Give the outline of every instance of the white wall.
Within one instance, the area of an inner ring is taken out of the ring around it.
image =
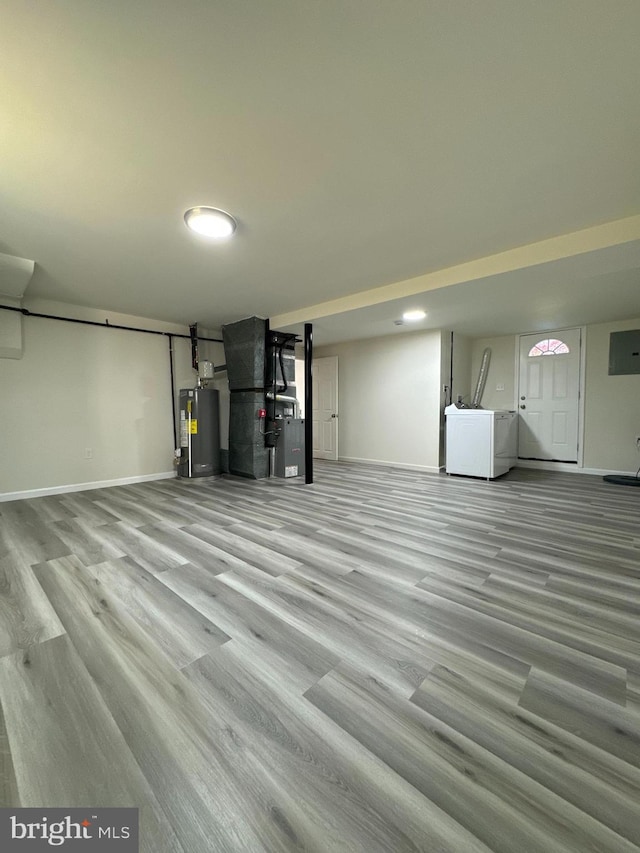
[[[2,451],[0,462],[0,494],[157,475],[174,472],[168,337],[26,317],[23,321],[23,356],[20,360],[0,359],[0,435]],[[53,303],[28,303],[29,310],[104,322],[188,334],[184,327],[141,318]],[[176,392],[182,387],[192,387],[196,378],[190,365],[190,341],[174,339]],[[200,355],[221,363],[223,359],[220,353],[216,359],[202,344]],[[87,448],[93,458],[85,459]]]
[[[339,452],[341,459],[401,465],[437,471],[440,463],[441,359],[441,331],[406,333],[405,334],[320,347],[314,350],[314,357],[337,356],[339,375]]]
[[[472,340],[469,338],[458,333],[454,333],[453,340],[453,368],[452,401],[455,402],[460,395],[466,402],[470,402],[472,390],[470,382],[471,363],[472,353]],[[449,371],[451,365],[449,361],[448,367]],[[450,342],[450,333],[447,336]]]
[[[586,335],[585,438],[584,451],[584,467],[634,473],[640,465],[640,454],[636,447],[635,438],[640,435],[640,374],[608,376],[609,338],[611,332],[640,329],[640,318],[633,320],[587,326]]]
[[[2,310],[0,313],[0,358],[7,358],[18,359],[22,358],[22,349],[23,345],[22,336],[22,315],[17,312]],[[5,305],[17,308],[21,308],[21,302],[20,300],[0,295],[0,302]]]
[[[444,467],[446,460],[445,435],[446,423],[444,409],[450,400],[454,402],[461,396],[467,403],[470,398],[470,379],[472,339],[457,333],[453,333],[453,346],[451,331],[441,330],[441,337],[440,414],[440,465]],[[445,386],[450,389],[450,393],[444,390]]]

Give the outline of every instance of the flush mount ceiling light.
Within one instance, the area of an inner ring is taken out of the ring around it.
[[[199,206],[187,210],[184,216],[185,223],[190,229],[199,234],[214,240],[223,240],[232,236],[237,226],[236,220],[227,212],[213,207]]]
[[[403,313],[402,318],[404,321],[413,322],[421,320],[426,317],[426,312],[422,310],[411,310]]]

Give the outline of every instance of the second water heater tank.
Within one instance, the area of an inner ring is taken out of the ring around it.
[[[219,391],[207,388],[180,389],[179,405],[180,429],[180,448],[181,452],[178,468],[178,476],[191,478],[218,475],[222,473],[220,452],[219,401]]]

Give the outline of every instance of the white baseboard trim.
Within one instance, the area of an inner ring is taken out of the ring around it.
[[[0,502],[28,499],[46,496],[115,486],[132,484],[157,480],[176,478],[176,471],[116,479],[66,485],[15,492],[0,493]]]
[[[636,471],[624,471],[609,469],[603,469],[580,467],[576,464],[537,460],[532,460],[518,459],[516,463],[516,467],[553,471],[601,476],[609,475],[630,476],[635,476]]]
[[[383,467],[397,468],[432,473],[439,473],[445,469],[440,466],[426,466],[414,464],[363,458],[340,456],[339,461],[343,462],[358,463]]]

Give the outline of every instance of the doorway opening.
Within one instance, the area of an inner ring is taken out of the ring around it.
[[[313,412],[313,457],[321,459],[338,461],[338,358],[334,356],[313,359],[313,386],[312,390]]]
[[[523,459],[577,464],[579,460],[580,444],[580,393],[582,362],[582,329],[562,329],[549,333],[519,336],[518,398],[519,428],[518,449],[518,458]]]

